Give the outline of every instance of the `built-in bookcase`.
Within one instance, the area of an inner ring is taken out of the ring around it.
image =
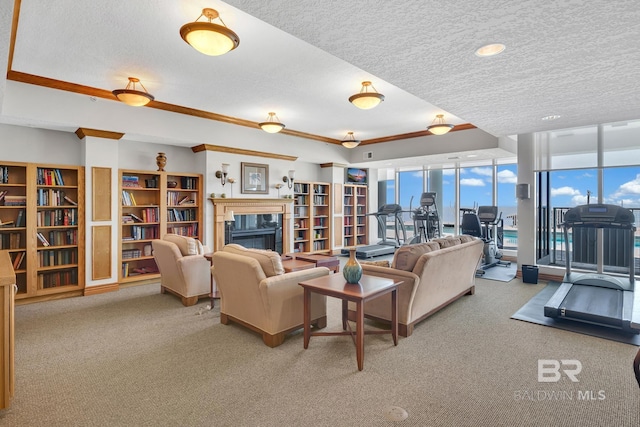
[[[2,163],[0,167],[0,249],[8,251],[11,259],[16,276],[16,281],[20,293],[25,294],[27,289],[27,266],[28,262],[27,251],[27,216],[26,212],[27,206],[27,166],[23,164]]]
[[[308,253],[311,252],[330,253],[330,244],[329,240],[331,229],[330,212],[330,184],[326,183],[308,182],[294,182],[294,252]]]
[[[80,291],[84,288],[84,273],[85,269],[84,250],[85,241],[84,230],[84,167],[23,163],[2,163],[0,167],[0,219],[2,223],[0,230],[2,248],[9,251],[15,272],[18,289],[16,299],[38,298],[45,299],[53,294]]]
[[[120,233],[120,282],[124,283],[159,278],[159,272],[152,253],[151,242],[167,233],[171,233],[189,236],[202,240],[202,174],[180,174],[158,171],[120,170],[120,216],[121,220]]]
[[[344,214],[343,218],[344,226],[344,246],[347,247],[359,245],[364,245],[368,244],[368,224],[366,215],[367,213],[367,187],[360,185],[347,185],[344,185],[344,194],[343,198],[344,208]]]
[[[167,233],[170,233],[189,236],[202,240],[200,225],[201,221],[201,200],[200,193],[201,180],[199,175],[168,175],[166,199],[167,207]]]

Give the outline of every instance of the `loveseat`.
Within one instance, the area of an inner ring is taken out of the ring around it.
[[[401,282],[398,288],[398,309],[399,335],[406,337],[411,335],[416,324],[447,305],[464,295],[473,295],[475,291],[475,275],[483,250],[483,241],[470,236],[462,235],[439,239],[429,242],[403,246],[397,250],[390,267],[362,264],[364,274],[394,279]],[[390,305],[390,295],[385,295],[365,303],[365,317],[389,322],[391,318]]]
[[[245,248],[236,244],[229,244],[213,254],[213,265],[212,270],[220,295],[220,322],[226,325],[233,321],[261,334],[265,344],[270,347],[275,347],[283,343],[286,334],[303,327],[303,299],[304,291],[297,283],[307,280],[328,275],[330,270],[324,266],[295,272],[285,273],[280,256],[277,252]],[[326,296],[311,294],[311,324],[317,328],[324,328],[326,324]]]

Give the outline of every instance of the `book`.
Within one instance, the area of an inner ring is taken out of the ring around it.
[[[77,202],[73,201],[69,196],[65,195],[64,198],[64,200],[68,202],[70,204],[74,206],[76,206],[78,205]]]
[[[132,217],[134,221],[139,222],[144,222],[143,219],[136,215],[132,213],[130,213],[131,219]]]
[[[37,235],[38,239],[40,240],[44,247],[45,246],[50,246],[49,242],[48,241],[41,232],[38,232]]]
[[[26,253],[24,252],[20,252],[15,256],[13,264],[13,268],[14,270],[18,270],[19,269],[22,262],[25,257]]]
[[[24,210],[20,210],[18,213],[15,223],[16,223],[16,227],[23,227],[25,226],[24,221]]]
[[[8,221],[4,222],[0,220],[0,227],[4,227],[13,226],[14,222],[15,221]]]

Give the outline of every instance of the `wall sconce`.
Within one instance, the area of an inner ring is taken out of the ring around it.
[[[215,176],[215,177],[220,179],[223,187],[226,184],[229,164],[223,163],[222,166],[222,170],[216,171]]]
[[[289,170],[288,172],[288,176],[283,176],[283,182],[287,184],[287,185],[290,190],[293,186],[294,180],[295,170]]]

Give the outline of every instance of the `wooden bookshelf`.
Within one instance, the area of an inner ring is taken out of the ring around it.
[[[7,191],[0,205],[0,218],[5,225],[0,228],[0,236],[2,240],[2,248],[9,251],[16,275],[17,300],[32,298],[44,299],[53,298],[55,294],[70,292],[80,293],[84,287],[85,258],[84,211],[84,167],[46,164],[16,163],[3,162],[0,166],[0,191]]]
[[[354,185],[344,184],[343,204],[344,202],[343,228],[344,232],[343,236],[344,242],[344,247],[368,244],[368,222],[366,217],[368,204],[367,197],[367,187],[362,185]]]
[[[317,182],[295,182],[294,185],[294,252],[305,253],[330,253],[331,217],[331,203],[330,184]]]
[[[184,235],[202,240],[202,174],[172,173],[162,171],[119,170],[120,186],[120,234],[119,263],[120,267],[119,280],[121,284],[159,278],[159,273],[151,249],[151,242],[169,233]]]

